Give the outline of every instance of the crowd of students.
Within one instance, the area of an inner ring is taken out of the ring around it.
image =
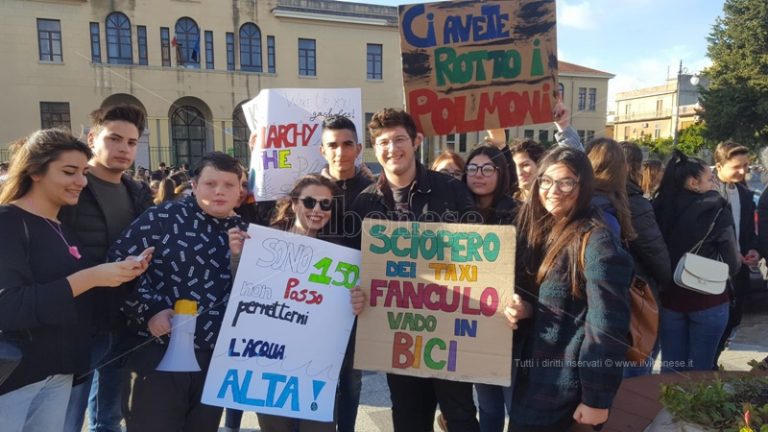
[[[439,405],[438,423],[447,431],[502,431],[507,420],[511,431],[565,431],[573,424],[605,424],[622,378],[650,373],[658,347],[645,362],[625,367],[630,318],[629,286],[638,277],[651,287],[661,306],[658,340],[664,373],[712,369],[733,328],[739,323],[747,269],[760,259],[751,194],[743,185],[748,168],[748,149],[731,142],[718,145],[715,170],[675,150],[666,165],[644,160],[637,144],[602,138],[583,146],[560,105],[555,111],[558,143],[550,148],[529,140],[508,146],[503,131],[496,130],[464,160],[454,152],[441,155],[429,170],[416,156],[423,139],[409,113],[389,108],[375,113],[367,126],[382,173],[377,178],[355,162],[362,149],[354,123],[341,115],[324,119],[320,151],[329,164],[322,172],[300,177],[288,195],[275,203],[254,203],[247,193],[247,172],[234,158],[216,151],[205,156],[190,170],[126,173],[134,161],[145,118],[140,109],[125,105],[95,110],[85,142],[61,130],[41,130],[14,144],[10,167],[0,191],[0,343],[21,348],[22,361],[0,385],[0,431],[81,430],[86,412],[90,431],[118,431],[124,418],[128,431],[215,431],[223,409],[200,403],[202,388],[250,222],[360,249],[362,220],[367,217],[395,220],[517,225],[516,293],[503,310],[513,337],[513,385],[505,387],[387,373],[395,431],[431,431]],[[354,327],[339,377],[335,422],[325,423],[258,414],[262,431],[354,431],[360,397],[362,372],[353,368]],[[201,372],[162,372],[155,369],[166,348],[176,301],[193,298],[199,305],[194,350]],[[728,263],[732,288],[720,295],[699,294],[673,283],[671,268],[700,240],[700,254]],[[364,289],[350,290],[353,313],[366,314]],[[241,413],[227,409],[225,424],[230,431],[239,429]],[[171,182],[153,193],[149,182]],[[190,194],[177,189],[189,184]]]

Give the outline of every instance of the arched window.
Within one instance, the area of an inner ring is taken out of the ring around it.
[[[191,106],[182,106],[174,111],[171,118],[172,132],[172,143],[176,165],[179,166],[183,163],[187,163],[191,165],[198,161],[206,152],[206,125],[205,120],[201,112],[197,109]]]
[[[241,105],[238,106],[233,113],[233,133],[234,157],[243,163],[244,167],[249,167],[250,163],[250,151],[248,143],[250,134]]]
[[[181,66],[199,68],[200,66],[200,31],[198,26],[195,21],[187,17],[183,17],[176,22],[175,29],[175,34],[174,38],[176,50],[177,64]]]
[[[132,64],[132,51],[131,28],[130,20],[123,13],[115,12],[107,16],[106,25],[108,63],[115,64]]]
[[[240,50],[241,70],[247,71],[262,72],[261,39],[261,33],[258,27],[252,23],[245,23],[240,29]]]

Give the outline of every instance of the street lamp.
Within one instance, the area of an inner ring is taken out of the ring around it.
[[[678,128],[680,113],[681,81],[683,75],[688,73],[687,68],[683,68],[682,59],[679,64],[679,68],[676,81],[676,100],[674,116],[673,147],[677,147],[679,139],[679,133]],[[700,79],[698,74],[695,73],[691,76],[690,81],[691,85],[698,86]]]

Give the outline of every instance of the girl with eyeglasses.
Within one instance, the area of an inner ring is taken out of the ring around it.
[[[519,231],[516,290],[524,301],[509,305],[505,311],[511,327],[519,329],[513,335],[514,382],[510,413],[510,431],[564,431],[574,423],[600,425],[607,421],[609,410],[622,379],[622,367],[616,365],[625,358],[630,314],[628,293],[633,271],[632,260],[609,230],[592,204],[594,176],[590,163],[584,152],[567,148],[558,148],[544,155],[531,187],[531,198],[522,205],[516,220]]]
[[[482,215],[485,224],[512,224],[517,204],[510,194],[509,185],[509,171],[507,163],[501,150],[490,145],[481,145],[473,150],[468,156],[463,178],[474,198],[476,206]]]
[[[483,217],[484,224],[513,224],[517,203],[509,193],[509,169],[503,151],[491,145],[482,145],[477,147],[469,154],[465,168],[464,180],[472,194],[475,200],[476,207]],[[512,388],[478,383],[475,387],[478,395],[480,432],[502,431],[504,426],[506,408],[509,404]]]
[[[285,231],[317,238],[318,234],[331,219],[332,211],[339,211],[334,196],[340,196],[341,192],[331,180],[316,174],[311,174],[300,178],[286,197],[278,201],[275,210],[275,214],[271,223],[271,227]],[[258,413],[258,417],[260,429],[265,432],[336,432],[336,426],[334,422],[322,422],[284,417]],[[229,231],[229,242],[233,257],[232,272],[236,273],[245,240],[249,238],[246,232],[238,228],[234,228]],[[363,309],[364,296],[359,286],[350,291],[353,312],[357,315]]]

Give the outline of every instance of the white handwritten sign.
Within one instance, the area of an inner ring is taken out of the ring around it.
[[[288,193],[297,179],[303,175],[318,172],[327,164],[320,152],[322,124],[326,117],[333,115],[342,115],[348,117],[356,126],[359,143],[364,133],[360,89],[266,89],[261,91],[257,97],[242,106],[251,132],[257,134],[251,156],[250,177],[250,186],[256,201],[276,200]],[[358,163],[363,160],[360,156]]]
[[[341,367],[354,320],[348,291],[355,286],[359,278],[360,252],[316,239],[258,226],[250,225],[248,232],[251,237],[246,243],[206,379],[202,401],[207,404],[288,417],[330,422],[333,418],[336,389]]]

